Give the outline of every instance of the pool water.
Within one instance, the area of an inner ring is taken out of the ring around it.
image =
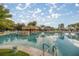
[[[73,37],[68,36],[70,35],[65,35],[65,33],[55,33],[43,32],[43,33],[45,36],[46,37],[41,37],[42,33],[42,32],[37,32],[39,33],[31,33],[33,34],[26,36],[28,35],[20,35],[16,33],[6,35],[0,36],[0,44],[9,43],[9,42],[18,41],[20,43],[22,43],[22,41],[21,41],[22,39],[25,44],[26,42],[26,45],[36,48],[41,49],[39,50],[43,50],[51,54],[52,55],[56,55],[69,56],[79,56],[79,47],[76,47],[73,43],[68,40],[69,39],[73,39]],[[77,37],[77,41],[79,37],[78,33],[76,37]],[[17,42],[16,44],[18,44]]]

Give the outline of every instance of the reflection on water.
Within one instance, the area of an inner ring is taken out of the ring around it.
[[[16,33],[6,35],[2,36],[0,36],[0,44],[5,44],[11,42],[11,43],[14,42],[17,44],[22,43],[27,43],[25,45],[31,46],[42,50],[43,52],[47,52],[51,54],[52,55],[59,55],[68,56],[72,56],[73,54],[73,56],[77,55],[75,56],[79,55],[79,48],[73,45],[74,44],[67,39],[77,39],[78,41],[79,37],[79,33],[74,34],[66,33],[55,33],[41,32],[43,33],[39,32],[41,33],[37,32],[39,33],[32,33],[32,34],[28,36],[24,35],[20,35]]]
[[[64,33],[58,33],[59,38],[58,36],[58,38],[63,40],[65,35]]]
[[[68,38],[73,39],[79,40],[79,33],[69,33],[71,34],[67,35]]]

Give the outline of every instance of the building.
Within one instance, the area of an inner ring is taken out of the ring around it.
[[[23,35],[28,35],[35,32],[39,32],[39,27],[35,26],[24,26],[26,27],[22,27],[22,31],[20,33]]]

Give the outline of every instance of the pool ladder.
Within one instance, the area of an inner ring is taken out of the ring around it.
[[[44,43],[43,46],[43,55],[44,57],[44,52],[45,52],[51,51],[48,49],[51,49],[52,53],[50,53],[54,56],[60,55],[58,53],[58,48],[54,45],[52,45],[50,46]],[[44,46],[47,46],[49,48],[45,51],[44,51]]]

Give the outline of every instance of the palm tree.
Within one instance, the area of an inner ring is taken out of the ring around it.
[[[4,6],[2,5],[0,5],[0,19],[4,19],[4,20],[12,17],[11,13],[10,15],[9,9],[4,8]]]
[[[64,30],[64,24],[62,23],[58,25],[58,27],[60,31],[63,30]]]
[[[9,29],[13,29],[14,23],[12,20],[10,20],[12,16],[9,11],[9,9],[7,9],[2,5],[0,3],[0,28],[1,32],[3,30]]]

